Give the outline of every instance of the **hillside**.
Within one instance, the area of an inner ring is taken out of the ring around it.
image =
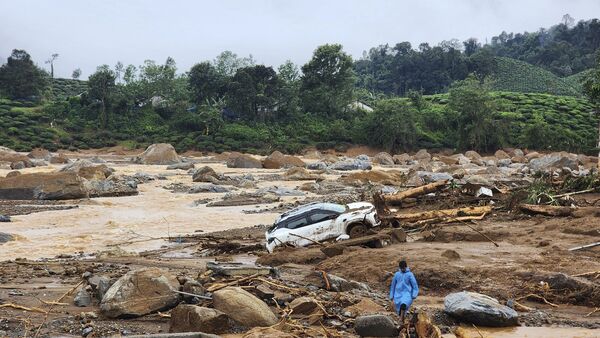
[[[581,85],[576,82],[581,75],[577,74],[567,78],[562,78],[549,71],[522,61],[504,57],[496,57],[497,68],[493,77],[492,86],[494,90],[501,91],[527,93],[544,93],[557,95],[576,96],[581,96]]]
[[[535,149],[555,149],[586,152],[592,152],[596,144],[598,119],[593,112],[593,107],[587,100],[582,98],[538,93],[492,92],[491,94],[498,109],[496,118],[499,122],[498,128],[502,127],[502,123],[507,124],[506,146],[510,146]],[[439,94],[424,97],[430,104],[429,110],[443,115],[448,101],[448,94]],[[433,141],[435,146],[448,146],[444,143],[446,135],[443,130],[435,131]]]
[[[59,100],[63,100],[69,97],[76,96],[82,93],[87,90],[87,81],[71,79],[55,78],[51,79],[49,88],[48,95],[50,99]]]
[[[5,146],[20,151],[28,151],[35,147],[42,147],[51,150],[57,150],[59,138],[57,130],[50,128],[51,118],[43,111],[42,107],[34,107],[31,103],[6,100],[0,98],[0,125],[3,126],[0,130],[0,145]]]

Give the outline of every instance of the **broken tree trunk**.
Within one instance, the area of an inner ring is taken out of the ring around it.
[[[576,209],[576,207],[562,206],[541,205],[523,204],[520,207],[522,211],[535,214],[540,214],[550,216],[571,216]]]
[[[482,206],[478,207],[468,207],[452,209],[447,209],[437,210],[415,213],[395,213],[387,217],[400,221],[405,222],[414,222],[422,220],[437,219],[451,218],[455,217],[472,216],[480,216],[489,213],[493,210],[491,206]]]
[[[448,184],[448,180],[441,180],[443,181],[438,181],[422,186],[399,192],[395,194],[391,195],[384,195],[383,197],[385,201],[391,204],[402,202],[404,199],[412,197],[427,194],[439,190]]]

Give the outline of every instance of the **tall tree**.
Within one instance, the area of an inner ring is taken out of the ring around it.
[[[299,69],[292,61],[288,60],[278,67],[278,75],[280,83],[278,105],[278,115],[283,118],[288,120],[296,117],[299,110],[299,101],[300,79]]]
[[[195,65],[190,69],[188,78],[190,90],[192,94],[194,102],[201,105],[221,97],[224,93],[224,86],[226,82],[224,76],[222,76],[210,62],[203,62]]]
[[[249,57],[244,58],[238,57],[238,55],[230,51],[224,51],[216,57],[213,63],[218,73],[223,76],[230,77],[234,75],[238,69],[245,67],[253,66],[255,63],[251,54]]]
[[[109,120],[108,117],[108,108],[115,93],[116,86],[115,82],[116,76],[107,64],[102,66],[98,67],[97,71],[89,77],[88,84],[89,89],[88,92],[91,99],[97,100],[100,104],[100,112],[99,116],[100,126],[103,128],[107,128]]]
[[[487,86],[471,76],[462,81],[455,83],[450,90],[448,106],[449,113],[455,116],[455,124],[458,134],[459,147],[463,149],[473,149],[481,151],[487,151],[495,147],[500,146],[501,140],[499,140],[499,127],[493,119],[494,107]]]
[[[342,45],[338,44],[327,44],[318,47],[315,51],[311,60],[302,67],[303,77],[302,75],[301,95],[302,105],[306,111],[325,115],[331,117],[339,116],[351,101],[353,96],[353,90],[355,81],[352,58],[342,50]]]
[[[235,112],[241,114],[246,120],[263,121],[267,120],[276,108],[279,86],[279,81],[276,73],[272,67],[267,67],[263,65],[257,65],[238,69],[230,83],[227,98],[228,106]]]
[[[54,78],[54,61],[58,58],[59,54],[58,53],[53,53],[49,59],[45,61],[46,64],[50,64],[51,70],[51,78]]]
[[[73,70],[72,74],[72,78],[76,80],[80,77],[82,72],[80,68],[76,68],[78,69]]]
[[[583,86],[585,95],[587,96],[590,102],[594,105],[597,118],[598,118],[598,130],[599,128],[598,137],[598,143],[597,147],[599,151],[598,164],[598,169],[600,172],[600,55],[598,55],[595,68],[588,76],[585,80]]]
[[[7,63],[0,67],[0,94],[6,95],[12,99],[30,99],[38,97],[47,84],[47,74],[41,69],[36,66],[31,59],[30,55],[26,51],[15,49],[7,60]]]

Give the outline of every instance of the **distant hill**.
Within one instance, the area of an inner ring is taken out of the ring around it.
[[[87,90],[87,81],[71,79],[55,78],[51,79],[50,88],[50,92],[49,94],[51,99],[55,99],[62,100],[67,98],[73,96],[79,95]]]
[[[572,75],[564,78],[569,84],[580,91],[581,93],[582,87],[582,83],[587,75],[591,74],[593,70],[589,69]]]
[[[497,67],[492,84],[493,89],[499,91],[527,93],[543,93],[566,96],[581,96],[581,84],[577,83],[577,78],[578,74],[568,78],[562,78],[547,70],[525,62],[505,57],[496,57]]]

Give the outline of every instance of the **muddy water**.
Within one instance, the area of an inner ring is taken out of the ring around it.
[[[193,194],[173,193],[161,187],[174,182],[180,182],[191,185],[191,176],[182,171],[165,170],[166,166],[127,165],[123,164],[116,165],[108,164],[120,174],[133,174],[137,172],[169,175],[167,180],[158,180],[139,185],[139,195],[126,197],[97,198],[80,202],[79,208],[68,210],[43,212],[13,217],[13,222],[3,224],[0,230],[18,235],[18,240],[2,245],[0,252],[0,261],[21,257],[31,259],[54,256],[65,253],[70,254],[82,251],[87,253],[114,249],[116,244],[125,251],[139,252],[143,250],[156,249],[167,243],[163,240],[151,240],[155,238],[190,234],[199,231],[206,232],[245,227],[260,224],[271,224],[277,215],[273,213],[244,214],[243,210],[254,209],[256,206],[215,207],[209,208],[204,205],[193,207],[192,201],[204,198],[218,198],[225,194],[209,193]],[[279,171],[236,169],[228,169],[223,164],[208,164],[217,171],[232,174],[250,173],[257,174],[271,174]],[[300,182],[261,182],[259,186],[279,185],[293,188]],[[23,170],[23,172],[52,171],[58,167],[42,167]],[[6,174],[5,170],[1,170],[0,175]],[[129,241],[138,242],[122,244]]]
[[[566,338],[596,338],[600,337],[600,330],[595,330],[580,328],[539,327],[516,327],[512,328],[478,328],[485,338]],[[464,338],[480,338],[481,336],[477,330],[473,328],[465,328],[466,333],[469,334]],[[444,335],[444,337],[456,337],[452,334],[450,335]]]

